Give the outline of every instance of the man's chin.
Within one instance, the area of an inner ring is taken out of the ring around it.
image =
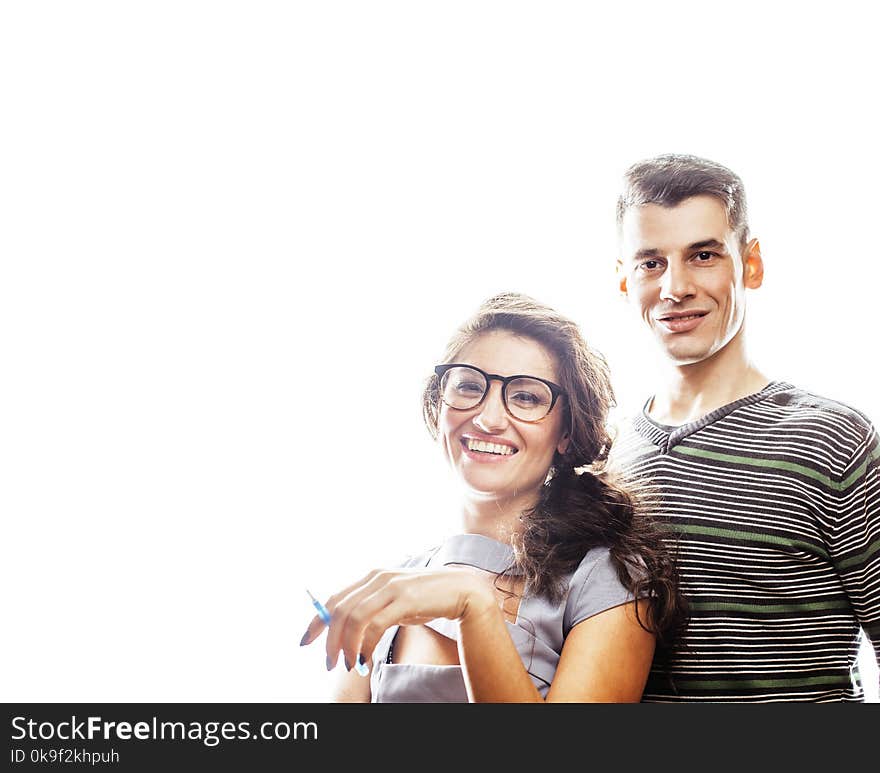
[[[672,347],[664,346],[664,355],[669,364],[678,367],[683,367],[697,364],[703,362],[714,354],[713,350],[700,347]]]

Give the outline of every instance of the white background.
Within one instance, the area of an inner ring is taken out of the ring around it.
[[[870,4],[646,2],[620,4],[489,2],[6,2],[0,12],[0,511],[2,522],[0,677],[2,699],[20,701],[302,701],[326,699],[329,682],[320,645],[300,650],[298,642],[312,611],[304,588],[325,596],[366,569],[429,546],[455,527],[455,489],[420,421],[419,390],[454,327],[487,296],[506,289],[526,292],[580,321],[591,343],[608,355],[623,411],[642,404],[655,366],[653,351],[616,295],[614,206],[619,178],[629,163],[662,152],[689,152],[723,162],[743,176],[766,263],[766,285],[750,296],[749,329],[754,358],[767,373],[854,405],[876,418],[877,152],[875,28],[862,13]]]

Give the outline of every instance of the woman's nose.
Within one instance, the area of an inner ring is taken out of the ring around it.
[[[502,398],[502,385],[498,383],[493,383],[473,419],[475,426],[488,433],[495,433],[506,428],[509,420]]]

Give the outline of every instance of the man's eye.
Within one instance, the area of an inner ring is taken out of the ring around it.
[[[704,261],[709,260],[715,257],[715,253],[706,251],[702,251],[696,254],[696,258],[700,260],[700,261]]]
[[[641,263],[641,268],[648,270],[654,270],[660,265],[659,261],[655,260],[646,260]]]

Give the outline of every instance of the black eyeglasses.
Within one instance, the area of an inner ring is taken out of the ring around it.
[[[458,410],[474,409],[484,401],[491,381],[496,380],[502,382],[502,402],[509,415],[520,421],[535,422],[542,420],[551,412],[557,400],[564,392],[560,386],[541,378],[525,375],[503,376],[487,373],[472,365],[453,363],[435,366],[434,371],[439,380],[439,393],[442,400],[449,407]]]

